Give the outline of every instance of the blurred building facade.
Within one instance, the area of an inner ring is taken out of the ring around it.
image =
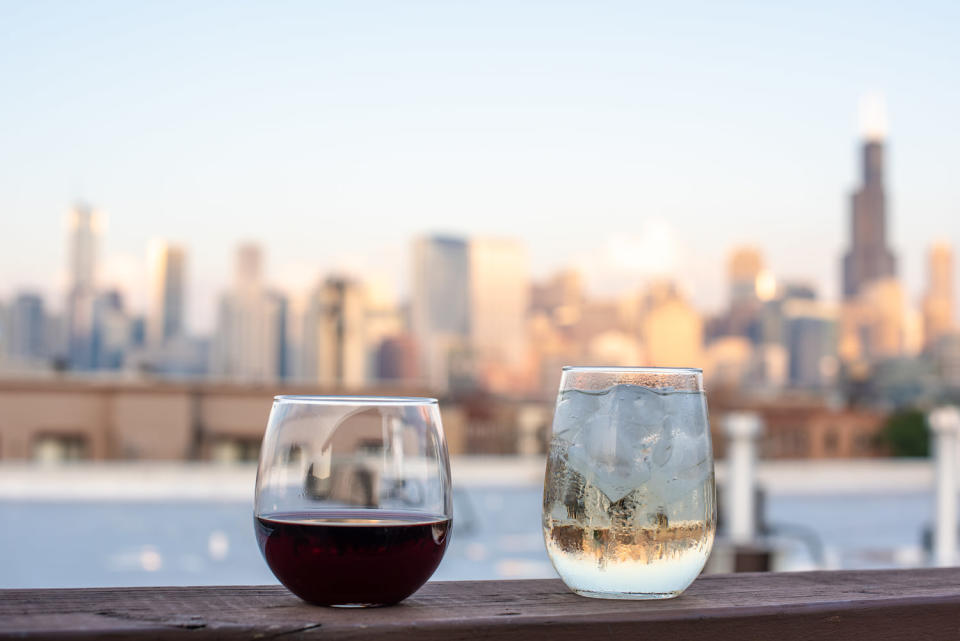
[[[527,371],[529,361],[527,327],[527,316],[529,308],[530,282],[526,250],[523,244],[513,239],[493,238],[477,238],[469,241],[469,285],[467,289],[469,298],[470,362],[478,384],[489,391],[506,394],[515,394],[519,391],[526,391],[528,378]]]
[[[46,329],[48,320],[44,302],[40,294],[23,292],[15,297],[5,315],[4,350],[6,357],[20,364],[34,364],[42,361],[49,355]]]
[[[303,362],[300,380],[359,389],[369,381],[369,362],[366,335],[366,317],[367,309],[364,289],[357,281],[344,277],[329,277],[318,285],[310,297],[304,320],[302,351]]]
[[[276,385],[253,383],[104,381],[36,378],[31,380],[0,380],[0,460],[68,461],[73,460],[193,460],[255,461],[275,394],[327,394],[343,392],[340,387],[293,384]],[[885,418],[884,413],[866,409],[838,408],[810,399],[750,400],[719,395],[709,397],[715,453],[720,457],[725,456],[722,415],[734,408],[759,412],[766,426],[760,448],[764,457],[776,459],[877,457],[887,455],[880,437]],[[463,399],[442,398],[440,405],[445,435],[451,455],[544,454],[548,445],[553,413],[553,400],[526,401],[481,394]],[[430,392],[427,388],[400,386],[373,386],[366,393],[378,395],[424,396]]]
[[[470,317],[470,258],[466,241],[459,238],[434,236],[415,239],[412,246],[410,315],[412,330],[419,354],[419,371],[424,381],[433,389],[447,390],[452,380],[463,378],[471,334]]]
[[[925,348],[933,346],[943,337],[955,329],[954,311],[955,307],[954,284],[954,265],[952,247],[945,242],[938,242],[930,248],[927,259],[927,282],[926,291],[923,301],[923,331]]]
[[[93,369],[117,371],[123,369],[133,340],[132,320],[126,310],[123,294],[117,290],[103,290],[95,298],[92,342],[93,362]]]
[[[102,218],[86,203],[77,203],[68,216],[68,287],[66,305],[67,359],[71,368],[81,370],[89,370],[95,368],[95,358],[93,341],[94,323],[94,309],[97,292],[100,235],[102,227]]]
[[[262,248],[252,242],[237,249],[232,284],[219,301],[215,330],[210,337],[190,337],[185,322],[187,247],[160,241],[150,248],[147,319],[130,310],[123,292],[100,287],[97,274],[102,218],[87,205],[76,205],[69,216],[67,295],[62,309],[49,309],[40,296],[24,292],[4,305],[0,318],[0,369],[101,370],[137,377],[209,376],[236,383],[290,381],[358,390],[381,383],[421,385],[434,394],[470,399],[485,394],[521,401],[551,399],[563,365],[702,366],[709,386],[767,400],[798,393],[838,405],[920,404],[960,398],[960,335],[955,324],[952,247],[940,242],[929,250],[926,290],[921,301],[911,301],[897,275],[897,260],[889,244],[885,179],[885,130],[871,126],[859,144],[858,183],[849,201],[849,247],[842,257],[841,302],[825,301],[809,283],[775,277],[760,246],[741,245],[731,248],[726,261],[726,299],[717,314],[707,316],[692,306],[679,282],[668,277],[637,276],[635,284],[616,295],[591,295],[580,272],[569,267],[537,282],[531,278],[526,245],[516,239],[435,235],[416,238],[410,246],[409,292],[402,300],[367,281],[367,274],[321,274],[310,291],[281,292],[266,283]]]
[[[152,347],[160,348],[169,341],[185,335],[185,323],[186,251],[184,247],[163,241],[156,241],[149,250],[149,288],[150,298],[147,324],[148,342]]]
[[[254,244],[246,244],[239,247],[236,252],[233,288],[221,297],[216,328],[211,347],[210,370],[213,376],[229,380],[266,382],[277,380],[285,375],[286,340],[285,297],[267,287],[263,272],[263,257],[261,248]]]
[[[846,300],[854,299],[863,292],[865,287],[875,281],[896,278],[896,259],[887,242],[887,214],[884,181],[884,139],[879,131],[868,132],[861,148],[861,185],[851,196],[850,237],[851,245],[843,260],[843,295]]]
[[[658,283],[649,289],[644,300],[641,327],[641,341],[643,348],[645,362],[652,366],[685,367],[702,361],[703,331],[702,317],[682,295],[675,283]]]

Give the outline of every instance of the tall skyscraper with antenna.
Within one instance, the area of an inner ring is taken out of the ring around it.
[[[66,308],[67,317],[68,359],[71,368],[83,370],[92,368],[95,364],[93,345],[94,302],[96,296],[99,236],[101,224],[98,215],[86,204],[78,203],[71,212],[69,218],[69,262],[68,269],[69,285]]]
[[[866,285],[877,280],[894,277],[896,272],[896,259],[887,244],[886,203],[884,180],[884,165],[886,126],[885,112],[882,100],[877,97],[868,97],[861,104],[861,127],[864,140],[862,147],[862,184],[851,196],[851,245],[843,260],[843,295],[846,300],[855,298],[861,293]]]

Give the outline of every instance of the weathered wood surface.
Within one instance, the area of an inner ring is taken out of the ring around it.
[[[960,568],[892,571],[861,571],[719,575],[703,577],[678,599],[648,602],[595,600],[572,595],[558,580],[431,583],[399,606],[367,610],[319,608],[304,604],[281,587],[193,587],[53,590],[0,590],[0,638],[208,639],[413,639],[417,641],[483,639],[580,641],[603,639],[746,641],[763,638],[784,641],[816,639],[873,640],[960,639]]]

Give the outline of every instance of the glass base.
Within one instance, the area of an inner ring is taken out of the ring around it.
[[[371,603],[347,603],[343,604],[326,604],[326,607],[343,608],[372,608],[383,607],[389,604]]]
[[[604,592],[574,589],[572,591],[581,596],[592,598],[601,599],[630,600],[658,600],[676,598],[682,591],[660,592]]]

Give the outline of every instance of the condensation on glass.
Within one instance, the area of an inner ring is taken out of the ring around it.
[[[564,583],[579,595],[602,598],[641,599],[671,598],[685,590],[703,569],[712,547],[716,524],[715,484],[710,433],[700,370],[655,368],[564,368],[557,401],[545,480],[542,522],[547,553]]]

